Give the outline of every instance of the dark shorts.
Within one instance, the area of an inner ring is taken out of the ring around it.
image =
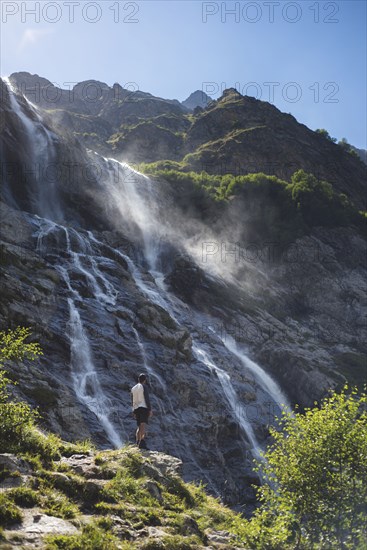
[[[138,427],[141,423],[148,423],[149,414],[149,410],[146,408],[144,407],[140,407],[134,410],[134,415],[136,419]]]

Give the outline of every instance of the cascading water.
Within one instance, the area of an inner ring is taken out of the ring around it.
[[[91,412],[96,415],[110,442],[117,448],[122,447],[122,440],[109,419],[109,415],[112,405],[109,399],[105,396],[99,381],[98,377],[93,361],[89,342],[84,330],[79,313],[72,298],[68,298],[70,314],[70,330],[71,352],[71,365],[73,370],[74,388],[79,401],[85,404]]]
[[[218,333],[211,329],[220,339],[225,347],[235,356],[240,360],[246,370],[249,370],[254,376],[261,387],[271,398],[278,406],[279,411],[291,411],[291,406],[286,396],[277,383],[277,382],[256,363],[247,356],[244,351],[239,348],[238,345],[232,336],[225,334],[218,335]]]
[[[133,169],[125,163],[121,163],[114,159],[107,159],[94,154],[92,158],[100,165],[103,173],[107,175],[104,182],[114,207],[118,209],[120,216],[119,222],[124,223],[124,233],[134,242],[138,242],[139,247],[142,243],[144,256],[150,270],[155,270],[162,236],[159,223],[157,223],[158,211],[152,183],[149,178]],[[139,231],[141,239],[136,239]]]
[[[164,309],[177,324],[181,326],[180,319],[182,313],[179,300],[168,292],[164,283],[164,274],[157,269],[157,258],[159,251],[159,244],[155,240],[159,234],[156,228],[160,227],[160,232],[164,231],[154,213],[158,213],[158,206],[154,204],[155,198],[151,192],[152,186],[148,178],[131,169],[127,165],[123,165],[124,176],[130,185],[120,183],[125,180],[121,176],[122,165],[109,159],[107,164],[111,174],[107,179],[107,188],[118,205],[123,204],[119,209],[122,216],[135,214],[134,220],[138,225],[143,237],[145,255],[150,273],[153,277],[156,284],[155,288],[149,287],[139,276],[135,277],[137,283],[149,299]],[[230,410],[250,442],[252,454],[256,458],[260,458],[261,447],[250,421],[248,420],[245,408],[240,402],[228,373],[216,365],[213,359],[196,338],[192,337],[193,351],[197,359],[208,368],[211,374],[218,377]],[[222,344],[235,356],[240,360],[244,367],[254,375],[258,384],[271,398],[281,410],[283,404],[289,408],[288,401],[274,380],[258,365],[246,356],[244,352],[238,349],[236,343],[229,338],[222,340]],[[130,170],[133,177],[125,177]],[[119,176],[115,178],[116,170]],[[164,234],[170,234],[169,229]],[[148,201],[150,206],[148,210]]]
[[[260,452],[261,450],[261,446],[256,437],[250,422],[248,421],[246,411],[238,398],[230,378],[229,374],[215,364],[207,352],[197,345],[193,345],[193,350],[198,360],[204,363],[209,368],[211,372],[216,374],[219,380],[231,411],[246,435],[251,445],[251,449],[250,450],[253,456],[258,459],[261,458]]]
[[[41,220],[40,226],[37,232],[37,249],[43,255],[48,253],[47,239],[56,233],[64,233],[67,251],[71,265],[67,267],[58,264],[56,268],[65,282],[70,294],[68,298],[69,316],[70,361],[73,378],[74,390],[79,401],[85,405],[98,419],[105,432],[110,443],[117,448],[122,446],[122,440],[109,418],[113,408],[112,402],[105,394],[99,380],[97,371],[94,364],[92,350],[77,307],[76,302],[81,300],[80,294],[73,286],[70,275],[71,268],[83,274],[88,282],[95,300],[102,304],[114,304],[117,293],[111,284],[103,275],[97,266],[97,260],[93,258],[90,243],[76,231],[47,220]],[[73,251],[72,240],[76,243],[80,251]],[[90,265],[88,269],[83,266],[83,260],[88,261]],[[125,441],[127,436],[125,432]]]
[[[26,146],[28,154],[28,162],[25,168],[29,178],[34,184],[31,197],[34,213],[42,217],[52,220],[63,220],[62,210],[57,196],[55,166],[56,153],[55,148],[56,135],[46,128],[40,116],[37,112],[36,107],[23,96],[22,97],[32,118],[25,112],[24,107],[19,101],[16,91],[11,83],[9,78],[4,78],[9,93],[10,105],[13,111],[19,119],[23,127]]]

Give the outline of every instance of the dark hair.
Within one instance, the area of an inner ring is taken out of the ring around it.
[[[147,378],[145,374],[140,374],[138,378],[138,380],[141,384],[142,383],[147,380],[145,379]]]

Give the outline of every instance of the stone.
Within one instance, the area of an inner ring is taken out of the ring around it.
[[[163,498],[161,494],[161,492],[158,486],[154,481],[148,480],[145,484],[145,486],[151,496],[160,502],[163,502]]]
[[[194,535],[199,537],[200,538],[202,537],[202,533],[196,521],[190,516],[186,514],[183,517],[183,519],[180,530],[181,534],[187,536]]]
[[[35,508],[30,509],[22,509],[23,517],[22,523],[18,526],[4,531],[5,537],[10,540],[15,538],[22,541],[22,548],[43,548],[43,536],[54,534],[57,535],[70,535],[77,534],[79,531],[72,523],[66,520],[45,514]]]
[[[76,454],[69,457],[62,457],[61,462],[66,464],[71,467],[73,471],[77,474],[81,475],[87,479],[97,477],[100,472],[100,468],[96,465],[92,456],[83,454]]]
[[[32,473],[32,468],[30,464],[25,460],[13,454],[9,453],[2,453],[0,456],[0,471],[18,472],[21,474],[28,474],[28,475]]]

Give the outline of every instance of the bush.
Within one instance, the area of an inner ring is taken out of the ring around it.
[[[270,430],[275,442],[265,455],[265,461],[261,468],[265,477],[265,484],[258,490],[261,506],[250,521],[238,527],[238,531],[252,548],[264,549],[303,548],[323,548],[362,549],[367,536],[367,394],[358,395],[357,390],[349,392],[346,387],[340,394],[334,393],[319,406],[306,410],[304,414],[284,414],[281,423],[282,431]]]
[[[40,503],[40,498],[36,491],[28,487],[19,487],[9,491],[9,496],[14,502],[16,504],[23,507],[27,507],[32,508]]]
[[[23,440],[28,429],[33,426],[35,421],[38,416],[36,412],[31,410],[30,406],[24,402],[10,402],[7,386],[16,383],[8,378],[5,371],[0,371],[0,452],[7,452],[16,451],[20,449]],[[42,353],[38,343],[26,343],[25,341],[30,335],[30,331],[26,328],[19,327],[14,330],[10,330],[6,332],[0,330],[0,368],[5,361],[14,360],[22,360],[26,359],[33,360],[37,358]]]
[[[16,452],[22,449],[27,432],[34,424],[37,417],[37,413],[31,409],[27,403],[23,402],[5,402],[6,386],[11,382],[6,376],[3,370],[0,374],[0,452]]]
[[[20,510],[12,501],[8,495],[4,493],[0,493],[0,526],[6,527],[12,524],[22,522],[22,515]]]
[[[293,174],[289,188],[292,198],[300,212],[306,224],[311,227],[315,225],[328,226],[347,226],[354,223],[358,224],[362,221],[357,211],[353,207],[346,195],[334,192],[332,185],[325,181],[319,180],[314,176],[303,171],[299,170]]]

